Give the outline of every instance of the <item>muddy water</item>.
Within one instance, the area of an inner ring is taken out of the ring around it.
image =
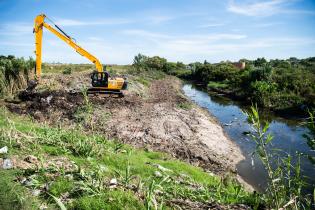
[[[190,84],[184,84],[183,88],[184,94],[200,106],[207,109],[214,116],[215,116],[231,139],[237,143],[241,149],[246,159],[238,164],[237,167],[238,173],[250,184],[257,190],[260,191],[266,187],[266,173],[259,160],[251,156],[255,146],[254,142],[247,136],[243,133],[250,131],[251,127],[246,120],[246,117],[242,110],[249,109],[233,101],[218,95],[210,95],[199,88]],[[261,116],[270,122],[270,132],[274,135],[273,146],[293,155],[297,152],[301,152],[306,154],[311,152],[305,140],[302,135],[308,132],[308,130],[305,126],[301,125],[302,120],[294,119],[287,119],[275,116],[270,113],[261,113]],[[315,166],[312,165],[307,158],[302,158],[302,174],[308,177],[307,182],[311,185],[315,186]],[[307,190],[308,193],[312,188],[311,186]]]

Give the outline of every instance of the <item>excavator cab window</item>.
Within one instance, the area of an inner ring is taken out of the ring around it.
[[[108,83],[109,73],[105,71],[106,72],[96,72],[92,73],[91,77],[92,81],[92,86],[95,87],[107,87],[108,85]]]

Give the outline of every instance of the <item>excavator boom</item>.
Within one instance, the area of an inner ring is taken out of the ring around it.
[[[103,67],[99,60],[94,56],[75,43],[73,39],[69,36],[55,24],[53,25],[59,30],[57,30],[50,25],[44,21],[46,17],[44,14],[40,14],[35,18],[34,27],[35,38],[35,42],[36,50],[35,48],[36,60],[36,75],[39,80],[41,75],[42,52],[42,46],[43,26],[66,43],[74,49],[76,50],[76,52],[90,60],[93,64],[94,63],[96,68],[99,73],[103,73]]]
[[[45,28],[63,41],[75,50],[76,52],[85,57],[92,62],[95,66],[97,71],[91,74],[92,83],[92,87],[88,89],[88,93],[95,94],[111,94],[122,95],[121,89],[127,89],[127,82],[126,78],[118,77],[113,78],[109,76],[109,73],[103,70],[103,66],[97,58],[81,47],[67,34],[58,26],[51,21],[53,23],[54,27],[49,24],[45,22],[45,18],[49,20],[50,19],[43,14],[39,14],[35,19],[34,23],[35,43],[35,47],[36,61],[35,72],[36,76],[35,80],[30,82],[27,90],[32,90],[36,88],[37,83],[40,79],[41,75],[42,53],[42,46],[43,28]]]

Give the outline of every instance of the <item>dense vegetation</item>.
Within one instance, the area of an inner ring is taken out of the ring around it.
[[[27,82],[29,77],[29,73],[34,69],[35,64],[34,60],[30,58],[27,61],[23,58],[16,58],[13,56],[8,55],[10,56],[0,56],[0,96],[1,98],[9,96],[11,96],[16,93],[19,89],[25,88],[27,86]]]
[[[304,59],[291,58],[286,60],[272,60],[268,61],[263,58],[259,58],[253,61],[242,59],[246,64],[245,69],[240,69],[236,67],[230,62],[223,62],[216,64],[211,64],[206,61],[203,64],[198,62],[185,65],[179,62],[175,63],[169,62],[165,59],[157,56],[149,57],[140,54],[135,57],[133,65],[138,69],[155,70],[160,70],[183,78],[192,80],[205,85],[210,89],[250,103],[255,103],[259,106],[276,110],[286,110],[307,111],[307,108],[315,107],[315,57]]]

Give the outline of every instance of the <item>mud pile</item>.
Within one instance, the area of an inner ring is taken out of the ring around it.
[[[21,114],[29,115],[40,121],[55,122],[59,120],[68,119],[73,119],[73,115],[75,111],[78,107],[82,106],[83,102],[83,95],[80,93],[72,93],[62,90],[56,91],[31,92],[23,92],[18,96],[23,103],[7,103],[6,105],[9,110],[16,113]]]

